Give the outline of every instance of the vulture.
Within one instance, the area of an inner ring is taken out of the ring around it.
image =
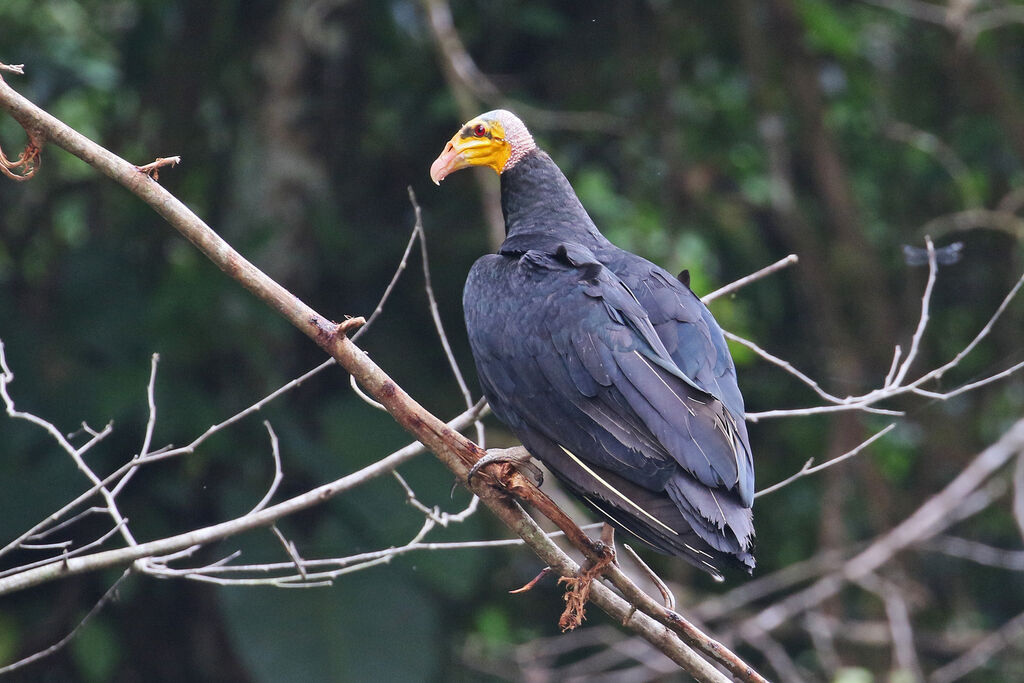
[[[479,115],[459,128],[429,170],[436,185],[454,171],[474,166],[488,167],[499,173],[506,238],[496,253],[483,256],[471,267],[462,299],[469,340],[483,392],[497,418],[579,499],[603,519],[661,553],[679,556],[721,581],[723,565],[752,571],[754,471],[735,368],[719,324],[689,287],[686,271],[677,278],[648,260],[615,246],[601,234],[556,163],[537,144],[521,120],[509,111],[497,110]]]

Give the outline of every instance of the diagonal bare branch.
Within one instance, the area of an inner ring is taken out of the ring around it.
[[[894,555],[910,546],[928,540],[960,519],[954,512],[959,506],[970,500],[970,496],[991,476],[1013,458],[1024,451],[1024,418],[1009,428],[1001,438],[980,453],[943,489],[928,500],[901,523],[876,540],[836,571],[818,580],[810,586],[787,597],[743,622],[739,629],[743,637],[757,637],[762,632],[771,632],[793,617],[837,594],[846,582],[854,581],[870,574],[889,561]]]

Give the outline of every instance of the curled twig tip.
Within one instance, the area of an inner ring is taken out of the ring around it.
[[[18,157],[12,161],[6,157],[0,148],[0,173],[15,181],[26,181],[33,177],[41,165],[41,143],[36,141],[30,133],[29,140],[24,149]]]

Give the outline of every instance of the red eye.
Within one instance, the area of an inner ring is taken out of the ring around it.
[[[487,134],[487,129],[485,125],[481,124],[477,124],[473,129],[473,134],[477,137],[483,137]]]

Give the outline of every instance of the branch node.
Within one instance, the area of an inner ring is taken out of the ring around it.
[[[159,169],[165,167],[173,167],[181,162],[181,156],[173,156],[165,158],[158,157],[151,163],[135,167],[139,171],[145,173],[155,180],[159,180]]]
[[[335,333],[340,335],[347,336],[349,332],[360,328],[366,323],[366,319],[361,316],[356,317],[346,316],[346,319],[337,325]]]

